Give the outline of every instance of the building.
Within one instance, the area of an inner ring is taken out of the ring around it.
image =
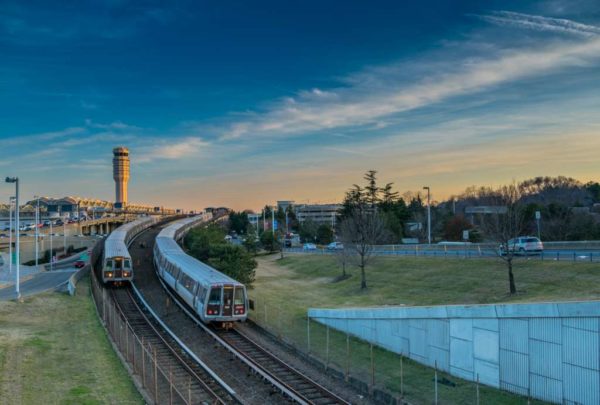
[[[282,201],[277,201],[277,207],[278,211],[280,209],[285,212],[290,206],[293,210],[294,206],[294,201],[290,200],[280,200]]]
[[[477,223],[476,219],[481,216],[486,215],[500,215],[505,214],[509,211],[506,206],[470,206],[465,208],[465,215],[468,220],[474,225],[482,225]]]
[[[124,147],[117,147],[113,149],[113,176],[116,188],[115,199],[115,208],[123,208],[127,205],[128,199],[128,182],[130,175],[130,162],[128,149]]]
[[[342,206],[339,204],[314,204],[310,205],[307,204],[303,205],[295,205],[295,212],[297,220],[301,223],[309,220],[317,224],[326,224],[335,227],[336,225],[340,210]]]
[[[261,217],[261,214],[248,213],[247,215],[248,217],[249,223],[256,228],[258,227],[259,221]]]

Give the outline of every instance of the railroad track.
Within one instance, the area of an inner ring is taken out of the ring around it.
[[[118,310],[137,336],[144,341],[145,346],[151,347],[156,358],[157,366],[164,370],[169,370],[170,384],[165,381],[161,383],[155,383],[154,389],[162,391],[162,393],[155,393],[155,397],[162,398],[169,398],[170,403],[234,404],[240,402],[235,396],[234,392],[227,385],[203,368],[183,351],[177,342],[160,327],[146,314],[132,294],[131,288],[114,288],[109,290]],[[186,387],[186,389],[178,391],[172,387]]]
[[[270,376],[278,381],[305,403],[318,405],[339,404],[348,404],[348,402],[339,397],[335,394],[273,355],[243,333],[235,329],[223,330],[218,330],[213,328],[213,332],[225,342],[257,367],[268,372]]]
[[[206,326],[186,304],[181,302],[164,283],[160,280],[168,294],[172,297],[173,301],[201,328],[256,373],[260,375],[286,396],[292,400],[301,404],[312,405],[318,405],[339,404],[350,405],[350,403],[278,358],[260,345],[241,332],[235,329],[220,329]]]

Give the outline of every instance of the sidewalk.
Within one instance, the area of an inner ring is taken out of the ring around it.
[[[3,264],[0,268],[0,288],[16,284],[15,283],[16,271],[16,265],[13,264],[12,268],[12,272],[10,272],[9,256],[5,253],[0,253],[2,260]],[[43,265],[36,266],[28,266],[21,264],[20,267],[19,277],[21,282],[25,281],[29,279],[38,273],[45,272],[45,269]]]

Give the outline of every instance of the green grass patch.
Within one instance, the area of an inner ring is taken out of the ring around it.
[[[0,302],[0,403],[15,403],[34,404],[41,403],[64,404],[142,404],[142,399],[109,343],[96,314],[89,290],[89,278],[85,278],[78,283],[77,295],[73,297],[64,294],[48,293],[25,299],[24,303]]]
[[[482,304],[486,303],[600,299],[600,272],[597,264],[543,261],[538,258],[523,258],[515,261],[514,270],[518,292],[515,296],[508,294],[508,277],[505,263],[497,259],[459,259],[394,257],[376,258],[367,269],[368,290],[360,290],[360,274],[357,267],[349,267],[350,278],[340,280],[341,270],[334,257],[315,255],[295,255],[280,259],[275,256],[260,258],[254,287],[248,291],[256,307],[250,314],[252,319],[302,350],[308,350],[307,308],[331,308],[398,305]],[[349,367],[351,374],[369,383],[371,376],[371,354],[369,344],[350,337],[350,354],[347,353],[346,335],[331,329],[329,333],[329,351],[327,351],[327,330],[321,325],[311,321],[311,352],[343,372]],[[410,360],[403,359],[404,372],[403,383],[406,398],[413,403],[433,403],[433,370]],[[373,352],[376,385],[400,395],[400,356],[376,347]],[[456,385],[438,385],[441,403],[475,403],[475,384],[441,373],[438,378],[445,378]],[[486,387],[480,387],[481,403],[492,404],[526,403],[524,398]]]

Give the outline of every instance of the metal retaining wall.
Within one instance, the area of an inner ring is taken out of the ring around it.
[[[437,367],[453,375],[475,382],[478,376],[482,383],[516,393],[556,403],[598,405],[600,400],[600,301],[578,302],[460,306],[401,307],[346,309],[309,309],[308,316],[316,321],[409,357],[425,365]]]

